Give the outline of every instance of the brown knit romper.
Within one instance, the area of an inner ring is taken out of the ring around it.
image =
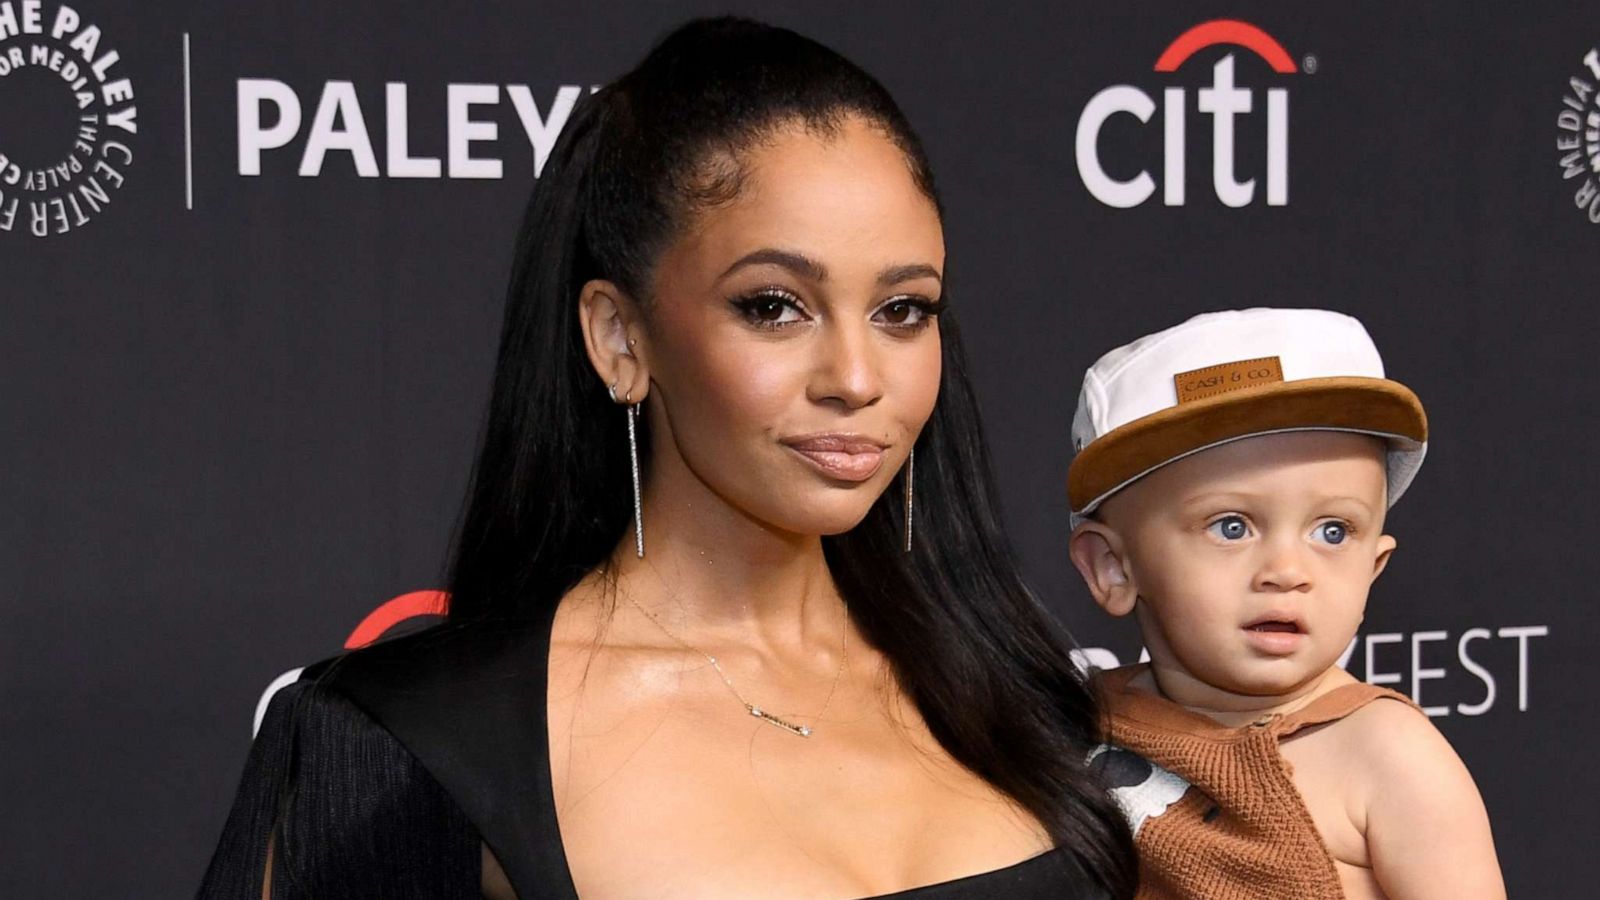
[[[1243,727],[1228,727],[1164,699],[1127,686],[1147,665],[1134,665],[1099,673],[1095,678],[1107,710],[1109,743],[1133,752],[1189,783],[1179,799],[1162,809],[1149,807],[1135,837],[1142,868],[1138,899],[1201,898],[1207,900],[1333,900],[1344,897],[1334,863],[1292,778],[1291,766],[1280,753],[1279,741],[1303,729],[1342,719],[1376,699],[1389,698],[1415,706],[1410,699],[1394,691],[1361,683],[1338,687],[1294,713],[1270,715]]]

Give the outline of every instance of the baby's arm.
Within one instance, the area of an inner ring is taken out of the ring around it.
[[[1506,895],[1485,807],[1470,773],[1446,740],[1419,711],[1394,702],[1377,702],[1362,710],[1367,739],[1360,754],[1367,786],[1365,835],[1375,878],[1390,900],[1503,900]]]

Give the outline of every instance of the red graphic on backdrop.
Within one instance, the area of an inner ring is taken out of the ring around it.
[[[344,648],[348,650],[358,649],[372,643],[396,625],[413,617],[429,615],[445,615],[448,609],[449,596],[445,591],[413,591],[394,597],[377,607],[360,622],[345,641]]]
[[[1207,47],[1222,44],[1234,44],[1253,51],[1271,66],[1274,71],[1283,74],[1292,74],[1298,71],[1295,63],[1280,43],[1265,31],[1249,23],[1237,20],[1218,19],[1197,25],[1182,34],[1169,45],[1156,62],[1155,72],[1174,72],[1195,53]]]

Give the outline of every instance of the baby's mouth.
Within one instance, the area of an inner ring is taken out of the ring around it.
[[[1297,634],[1303,632],[1298,623],[1292,620],[1267,619],[1256,622],[1246,626],[1247,630],[1262,633],[1282,633]]]

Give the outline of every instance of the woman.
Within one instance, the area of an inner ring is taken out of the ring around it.
[[[837,54],[791,32],[728,18],[687,24],[575,113],[552,154],[519,236],[488,421],[452,563],[450,622],[318,665],[274,699],[201,896],[564,897],[1131,897],[1136,875],[1127,827],[1082,763],[1093,742],[1095,708],[1069,660],[1066,639],[1023,587],[999,531],[976,410],[943,286],[944,250],[939,209],[923,150],[884,88]]]

